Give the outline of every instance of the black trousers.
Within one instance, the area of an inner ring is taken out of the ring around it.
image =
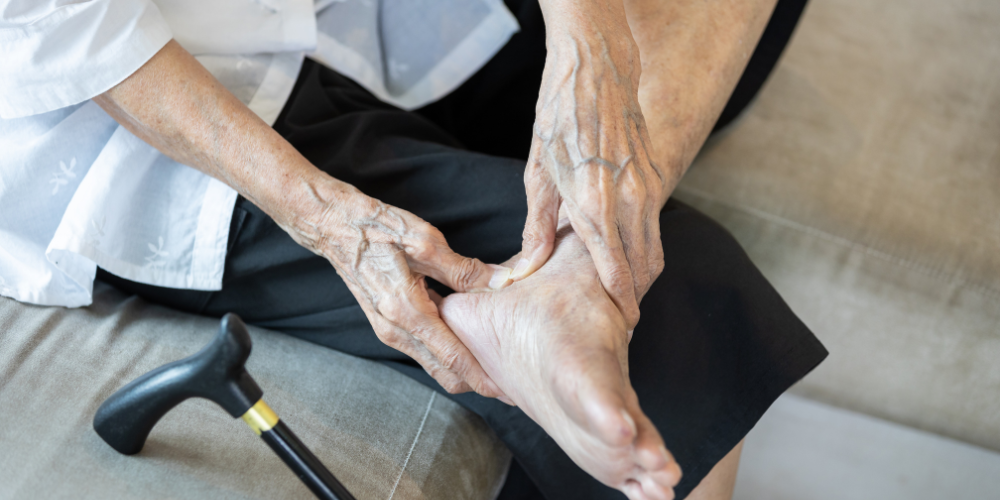
[[[534,2],[508,2],[522,22],[522,32],[484,70],[448,98],[414,114],[384,104],[349,79],[308,60],[275,129],[320,169],[376,198],[415,213],[441,230],[457,253],[499,263],[519,251],[526,214],[523,168],[527,150],[540,71],[533,82],[523,83],[537,53],[529,51],[529,38],[539,44],[540,15]],[[642,317],[629,348],[630,378],[644,409],[685,471],[676,496],[683,499],[745,435],[778,396],[825,358],[826,350],[789,309],[726,231],[690,207],[671,200],[660,215],[666,267],[641,304]],[[513,452],[516,459],[502,498],[595,499],[624,498],[580,470],[543,430],[519,409],[474,394],[448,395],[411,359],[379,342],[359,305],[328,262],[300,247],[264,213],[241,197],[234,211],[222,291],[208,292],[169,289],[134,283],[100,271],[98,278],[149,300],[187,311],[215,317],[234,311],[252,324],[282,332],[323,346],[384,363],[441,392],[482,417]],[[493,141],[494,123],[507,123],[506,132]],[[514,56],[528,49],[525,62]]]

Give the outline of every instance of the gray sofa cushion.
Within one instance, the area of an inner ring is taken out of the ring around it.
[[[207,343],[217,330],[218,322],[154,306],[97,283],[93,307],[75,310],[29,306],[0,297],[0,486],[0,499],[70,498],[84,499],[175,498],[249,499],[312,498],[311,493],[246,425],[205,400],[189,400],[171,411],[152,432],[142,453],[131,457],[119,455],[99,439],[90,424],[100,402],[125,383],[158,365],[189,355]],[[480,418],[392,369],[259,328],[250,328],[254,346],[247,367],[264,391],[264,399],[359,499],[494,499],[510,464],[510,454]]]
[[[1000,3],[993,0],[959,0],[948,2],[829,0],[810,4],[783,59],[756,102],[730,132],[705,150],[687,175],[676,196],[707,213],[731,230],[757,265],[828,348],[831,356],[795,389],[798,394],[1000,451],[1000,118],[1000,58],[994,29],[1000,17]]]

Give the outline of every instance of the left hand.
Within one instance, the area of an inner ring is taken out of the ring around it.
[[[553,251],[561,203],[575,231],[582,237],[596,265],[603,286],[622,313],[631,331],[639,320],[639,302],[665,266],[659,228],[659,214],[674,182],[652,162],[651,142],[638,101],[638,86],[641,69],[638,52],[624,17],[616,26],[614,15],[590,15],[569,30],[546,20],[548,53],[537,107],[533,143],[525,174],[528,208],[521,258],[511,278],[522,279],[541,267]]]

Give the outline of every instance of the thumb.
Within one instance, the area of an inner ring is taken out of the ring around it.
[[[527,194],[528,212],[523,237],[521,257],[510,277],[514,282],[529,276],[544,264],[553,252],[558,222],[558,216],[561,198],[555,185],[540,163],[529,161],[529,167],[525,173],[525,185]]]
[[[464,257],[454,252],[444,244],[428,260],[410,267],[413,271],[427,276],[436,280],[457,292],[468,292],[489,289],[500,289],[510,283],[511,268],[490,264],[486,264],[477,259]]]

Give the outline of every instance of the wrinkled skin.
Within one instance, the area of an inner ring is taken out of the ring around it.
[[[284,229],[301,245],[328,259],[357,299],[380,339],[386,344],[412,357],[449,392],[456,393],[472,390],[490,397],[503,397],[503,393],[481,370],[478,363],[440,318],[436,304],[431,300],[424,276],[429,276],[457,290],[476,291],[488,289],[495,273],[501,276],[500,283],[505,282],[510,270],[499,266],[488,266],[477,260],[462,257],[451,251],[440,231],[410,212],[382,203],[353,190],[348,194],[353,200],[335,211],[336,203],[321,203],[328,207],[315,221],[301,221]]]
[[[650,138],[638,99],[640,68],[639,54],[620,5],[585,17],[568,15],[554,6],[544,9],[547,29],[547,56],[538,103],[532,148],[525,174],[529,213],[525,229],[522,256],[513,273],[515,281],[524,278],[542,266],[552,252],[560,205],[564,203],[572,226],[584,241],[596,265],[602,283],[632,331],[639,318],[639,302],[663,268],[663,254],[657,215],[662,208],[675,180],[653,163]]]
[[[626,322],[603,288],[592,260],[581,239],[564,223],[558,235],[553,254],[544,266],[529,277],[499,291],[452,294],[443,300],[441,310],[445,320],[481,363],[486,372],[527,415],[545,429],[574,462],[598,480],[625,493],[632,500],[665,500],[673,498],[673,488],[680,479],[680,468],[667,450],[657,429],[640,408],[638,398],[629,381]]]
[[[416,360],[449,392],[475,391],[487,397],[503,397],[472,355],[443,322],[428,294],[423,276],[429,276],[459,292],[487,288],[496,273],[501,283],[509,276],[509,270],[454,254],[438,230],[413,214],[374,199],[318,170],[283,138],[242,104],[175,41],[170,42],[140,69],[94,101],[131,132],[174,159],[220,179],[265,211],[301,245],[327,258],[349,286],[382,341]]]
[[[590,264],[629,331],[638,319],[638,302],[663,265],[656,214],[701,146],[730,95],[774,7],[774,0],[625,0],[624,7],[613,0],[540,0],[546,23],[548,53],[530,162],[525,173],[529,210],[518,280],[526,280],[547,261],[556,247],[557,209],[563,201],[594,262]],[[579,413],[556,402],[549,381],[499,373],[520,370],[515,362],[489,365],[502,357],[481,351],[487,371],[443,322],[423,284],[423,276],[430,276],[460,292],[502,283],[510,272],[453,255],[438,233],[412,214],[383,205],[321,172],[237,99],[173,40],[131,76],[94,100],[129,131],[172,158],[223,181],[270,215],[301,243],[328,258],[349,285],[383,341],[416,359],[450,392],[474,389],[487,396],[502,394],[485,371],[500,377],[502,388],[534,383],[545,405],[518,394],[523,408],[558,408],[551,412],[535,411],[534,418],[549,418],[548,428],[561,418],[583,421]],[[708,490],[710,475],[690,498],[730,499],[737,460],[728,461],[727,486]],[[572,451],[595,441],[589,430],[579,427],[558,439]],[[607,472],[586,463],[608,485],[622,477],[620,468]],[[463,297],[481,297],[487,294],[455,294],[444,310],[457,312]],[[484,319],[499,321],[501,308],[483,309]],[[636,44],[642,56],[642,82],[636,99],[640,63]],[[626,380],[609,368],[612,384]],[[536,358],[528,368],[542,378]],[[612,342],[612,352],[619,352],[621,340]],[[642,419],[633,418],[642,436]],[[471,333],[462,340],[476,342]]]

